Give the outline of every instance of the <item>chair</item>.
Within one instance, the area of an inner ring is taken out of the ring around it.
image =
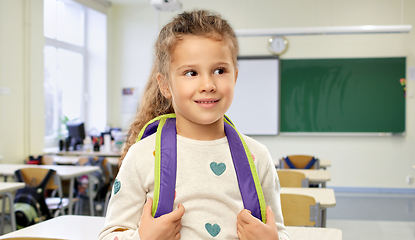
[[[309,155],[288,155],[290,156],[285,156],[279,160],[279,168],[282,169],[318,169],[320,168],[320,164],[319,159]]]
[[[111,165],[107,158],[99,157],[81,157],[78,162],[78,165],[84,166],[85,165],[91,165],[100,166],[100,171],[95,174],[90,174],[88,180],[88,181],[92,181],[94,191],[92,192],[95,203],[94,202],[95,207],[99,212],[101,209],[104,217],[106,214],[106,209],[111,192],[113,180],[114,178]],[[80,199],[88,197],[80,191]]]
[[[50,209],[52,217],[56,217],[60,214],[64,215],[65,214],[64,210],[69,207],[69,199],[63,197],[63,193],[60,179],[58,175],[57,175],[55,171],[52,177],[46,186],[46,190],[52,192],[50,197],[45,198],[49,211]],[[23,168],[15,171],[15,176],[17,181],[25,182],[25,184],[30,186],[37,185],[41,182],[48,173],[50,169],[42,168]],[[57,193],[59,197],[54,197]],[[78,201],[75,198],[74,201]]]
[[[277,172],[280,184],[280,187],[309,187],[309,183],[308,179],[305,175],[304,173],[296,171],[288,170],[290,171],[284,170],[277,170]]]
[[[13,198],[12,194],[8,193],[1,193],[0,196],[0,200],[2,200],[1,222],[0,229],[0,236],[3,235],[4,231],[5,222],[6,218],[6,212],[5,214],[6,206],[6,198],[7,198],[9,203],[10,217],[11,227],[12,231],[14,231],[16,230],[16,226],[14,218],[14,215],[12,215],[13,211]]]
[[[42,165],[57,165],[54,161],[54,156],[49,155],[45,155],[42,157],[41,164]]]
[[[320,204],[314,198],[310,196],[299,194],[289,194],[281,193],[281,205],[284,222],[285,226],[308,226],[321,227],[322,219],[322,212],[320,208]]]

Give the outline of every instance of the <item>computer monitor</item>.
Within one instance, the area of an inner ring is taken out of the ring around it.
[[[85,139],[85,132],[84,123],[82,122],[69,122],[66,124],[69,134],[70,142],[70,146],[72,146],[74,150],[77,150],[77,146],[83,144],[83,140]]]

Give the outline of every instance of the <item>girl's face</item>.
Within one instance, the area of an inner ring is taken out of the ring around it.
[[[199,136],[189,136],[186,132],[195,132],[199,127],[217,125],[223,129],[223,116],[231,105],[233,98],[238,71],[234,65],[232,55],[228,45],[223,41],[219,41],[212,38],[187,35],[182,38],[177,44],[172,55],[172,60],[169,69],[169,84],[159,84],[166,97],[172,97],[173,105],[176,115],[176,124],[178,133],[182,136],[203,139]]]

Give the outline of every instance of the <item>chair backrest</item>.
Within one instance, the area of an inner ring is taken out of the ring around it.
[[[105,182],[106,184],[110,184],[114,177],[113,174],[111,165],[107,158],[104,158],[101,164],[101,170],[102,170],[105,177]],[[91,164],[90,159],[91,158],[85,157],[80,157],[78,161],[78,165],[83,166],[87,164],[90,165],[96,165],[95,163]],[[93,161],[96,162],[100,159],[97,157],[93,157]]]
[[[37,222],[37,217],[42,218],[49,219],[52,217],[46,202],[46,190],[57,190],[60,198],[62,195],[62,189],[60,183],[59,176],[57,175],[55,170],[43,168],[22,168],[15,171],[15,177],[16,181],[25,183],[26,185],[24,188],[17,190],[14,200],[14,204],[34,208],[31,214],[22,208],[18,211],[15,207],[16,219],[16,223],[20,226],[25,227],[33,224]],[[30,215],[32,219],[28,218]]]
[[[43,168],[21,168],[20,171],[23,180],[27,185],[31,186],[35,186],[41,183],[49,171],[49,169]],[[48,190],[52,190],[59,189],[59,181],[57,181],[56,176],[55,178],[56,174],[55,172],[54,174],[46,186],[47,191]]]
[[[290,164],[291,163],[295,168],[300,169],[306,169],[307,167],[313,159],[315,159],[315,163],[308,169],[318,169],[320,168],[319,159],[309,155],[289,155],[280,159],[279,164],[279,168],[284,169],[291,169]],[[290,162],[290,163],[286,162],[287,157]]]
[[[54,165],[54,160],[53,156],[49,155],[45,155],[42,157],[41,164],[44,165]]]
[[[290,171],[284,170],[277,170],[279,181],[281,187],[309,187],[309,183],[308,179],[304,173],[293,170],[288,170]]]
[[[284,222],[285,226],[310,226],[321,227],[321,218],[322,220],[320,205],[313,197],[305,195],[299,194],[295,194],[281,193],[281,205]]]
[[[80,158],[78,161],[78,165],[84,166],[85,165],[99,166],[100,170],[96,172],[89,174],[89,177],[92,177],[91,181],[95,184],[98,186],[94,187],[97,190],[93,192],[94,196],[94,198],[98,199],[102,199],[105,198],[106,193],[111,189],[113,180],[114,178],[112,171],[112,167],[110,163],[106,158],[100,157],[90,157],[86,158]]]
[[[81,166],[83,166],[88,163],[89,159],[88,157],[80,157],[78,161],[78,164]]]

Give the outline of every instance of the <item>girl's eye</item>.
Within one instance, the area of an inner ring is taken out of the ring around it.
[[[216,70],[215,69],[214,74],[224,74],[225,73],[225,69],[221,68],[220,68]]]
[[[188,71],[184,73],[186,74],[184,75],[191,77],[197,76],[197,73],[194,71]]]

